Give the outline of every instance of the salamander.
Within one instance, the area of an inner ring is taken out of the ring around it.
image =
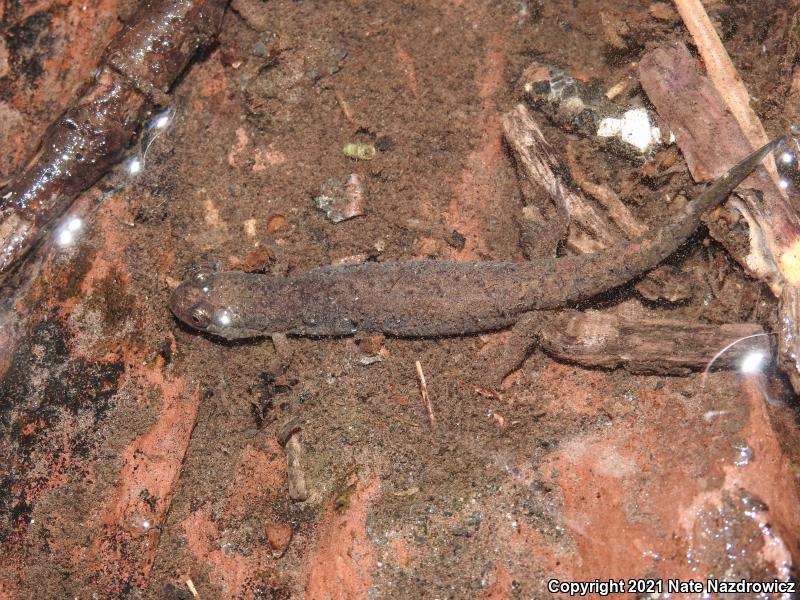
[[[662,262],[694,233],[703,214],[720,204],[749,175],[768,154],[784,142],[779,137],[748,156],[686,206],[681,213],[647,235],[594,254],[541,259],[523,263],[493,261],[465,262],[425,260],[365,263],[360,265],[320,267],[290,277],[239,272],[198,272],[178,286],[173,292],[168,306],[176,317],[193,328],[230,340],[276,334],[303,336],[343,336],[366,330],[401,337],[432,337],[474,334],[509,327],[531,311],[552,309],[572,305],[624,284]]]

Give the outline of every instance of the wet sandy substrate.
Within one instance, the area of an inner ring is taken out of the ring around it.
[[[192,265],[228,268],[269,253],[275,272],[296,271],[362,254],[378,258],[521,259],[514,219],[520,208],[518,183],[501,138],[499,117],[515,103],[515,79],[534,57],[615,81],[641,50],[611,60],[595,3],[464,2],[243,3],[228,13],[220,43],[195,64],[175,91],[175,120],[149,148],[143,176],[127,178],[122,168],[81,197],[74,210],[86,223],[77,246],[46,251],[37,282],[4,304],[0,358],[0,459],[5,466],[0,487],[0,598],[120,597],[189,598],[188,578],[202,598],[547,598],[546,579],[719,576],[772,579],[798,551],[797,428],[780,381],[713,373],[701,391],[699,376],[672,378],[586,370],[534,354],[498,397],[484,392],[475,358],[505,338],[503,333],[467,338],[384,341],[383,361],[366,366],[360,340],[290,340],[290,356],[280,356],[268,340],[226,345],[179,327],[165,308],[169,290]],[[12,173],[70,91],[88,74],[128,5],[98,0],[84,10],[45,1],[2,15],[18,27],[14,44],[0,45],[0,77],[9,84],[0,101],[4,177]],[[357,173],[365,188],[365,216],[332,225],[311,201],[325,179]],[[300,419],[304,466],[311,497],[301,504],[289,500],[279,431],[292,416]],[[639,4],[613,4],[648,36],[642,47],[685,37],[677,22],[656,20]],[[762,25],[760,12],[730,33],[734,60],[753,62],[752,29]],[[344,142],[372,142],[384,148],[373,162],[354,162],[340,154]],[[418,391],[414,361],[424,366],[438,426],[432,431]],[[770,71],[761,65],[744,73],[755,90]],[[614,160],[600,156],[586,169],[601,174],[614,169]],[[668,208],[645,203],[640,213],[655,222]],[[336,95],[366,131],[355,131]],[[776,110],[759,97],[766,123]]]

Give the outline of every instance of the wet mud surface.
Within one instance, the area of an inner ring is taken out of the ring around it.
[[[634,64],[646,49],[690,39],[668,3],[503,1],[300,2],[236,0],[228,10],[218,42],[198,59],[175,88],[168,125],[130,151],[144,166],[134,175],[125,161],[78,199],[66,219],[79,219],[71,243],[48,242],[29,263],[35,279],[3,294],[0,320],[0,598],[193,598],[192,587],[200,598],[548,598],[547,579],[662,577],[786,578],[800,557],[798,405],[781,375],[722,372],[673,377],[584,368],[556,360],[537,350],[495,393],[478,365],[508,338],[507,332],[418,340],[362,335],[353,338],[221,341],[179,325],[166,308],[170,292],[193,268],[291,273],[343,261],[424,259],[524,261],[516,219],[521,210],[520,184],[502,136],[501,117],[520,100],[519,77],[532,61],[557,64],[600,80],[606,89],[637,74]],[[13,176],[136,3],[102,0],[78,3],[44,1],[2,4],[0,38],[0,181]],[[800,116],[792,81],[797,41],[793,3],[716,3],[708,7],[770,133]],[[585,305],[716,323],[751,321],[772,329],[775,301],[701,231],[669,262],[690,281],[680,303],[646,300],[630,285]],[[653,176],[536,116],[556,151],[573,142],[584,173],[616,190],[631,211],[651,227],[675,209],[665,198],[698,191],[681,160],[668,176]],[[333,224],[314,198],[355,174],[362,189],[359,215]],[[295,418],[308,499],[290,499],[284,426]],[[415,361],[423,367],[437,426],[432,426],[419,390]],[[366,162],[343,155],[348,144],[373,144],[377,156]],[[634,83],[619,102],[643,97]]]

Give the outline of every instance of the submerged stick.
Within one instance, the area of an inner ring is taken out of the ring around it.
[[[758,324],[748,323],[718,325],[672,319],[635,317],[631,318],[606,312],[588,311],[565,311],[549,319],[539,335],[540,346],[549,354],[557,358],[590,367],[614,368],[621,365],[631,372],[679,375],[705,368],[715,357],[721,348],[730,348],[719,356],[712,366],[716,369],[736,369],[750,355],[771,356],[770,341]]]
[[[800,391],[800,254],[800,219],[767,172],[759,169],[745,182],[747,186],[758,190],[757,196],[743,194],[742,200],[732,199],[728,202],[747,222],[747,233],[742,235],[739,228],[731,228],[718,219],[708,223],[710,232],[753,277],[765,283],[780,301],[778,320],[779,361],[796,391]],[[640,62],[641,83],[650,100],[673,131],[691,172],[696,181],[713,178],[750,147],[747,136],[719,92],[709,80],[697,72],[695,64],[685,47],[655,49],[646,54]]]
[[[704,62],[709,77],[739,124],[752,147],[757,147],[766,143],[768,138],[761,122],[752,107],[750,95],[700,0],[674,0],[675,5],[683,21],[690,33]],[[773,174],[776,168],[772,159],[767,159],[767,168]]]
[[[171,85],[186,67],[198,48],[214,39],[219,31],[227,0],[151,0],[143,2],[129,25],[114,38],[101,60],[93,80],[87,83],[69,107],[47,130],[38,149],[23,171],[0,195],[0,283],[18,265],[78,195],[94,183],[121,158],[131,141],[142,118],[151,106],[169,104],[170,98],[167,93]]]
[[[436,427],[436,421],[432,406],[424,373],[420,362],[415,360],[415,367],[418,379],[421,396],[425,404],[427,413],[431,427],[435,429]]]

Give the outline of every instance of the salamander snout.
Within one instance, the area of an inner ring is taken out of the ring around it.
[[[169,301],[169,308],[178,319],[196,329],[205,330],[211,323],[213,316],[213,308],[207,299],[210,288],[210,280],[211,275],[205,272],[197,272],[177,287],[173,292]]]
[[[253,333],[241,326],[238,310],[232,307],[225,290],[224,275],[203,271],[197,271],[177,287],[172,293],[169,303],[170,310],[180,321],[195,329],[228,339],[237,339],[243,337],[251,337]]]

